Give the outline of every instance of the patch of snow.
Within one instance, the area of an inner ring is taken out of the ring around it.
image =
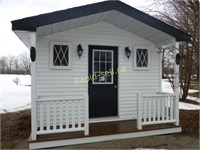
[[[187,103],[181,102],[179,102],[179,109],[190,110],[200,110],[200,105],[195,105]]]
[[[190,93],[194,93],[199,92],[199,90],[191,89],[190,88],[188,92]]]
[[[0,75],[0,90],[1,94],[0,101],[0,113],[12,112],[26,109],[30,108],[31,104],[31,76],[29,75]],[[19,83],[18,85],[13,82],[13,81],[16,77],[19,78]]]
[[[163,79],[162,82],[162,92],[169,93],[174,93],[173,89],[172,89],[171,85],[168,81],[167,79]]]
[[[187,99],[198,102],[200,103],[200,98],[195,97],[191,96],[187,96]]]

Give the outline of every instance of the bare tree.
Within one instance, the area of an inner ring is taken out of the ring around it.
[[[8,70],[11,75],[12,71],[12,70],[14,62],[14,56],[12,55],[8,55],[7,58],[8,66]]]
[[[20,61],[21,62],[23,67],[26,71],[27,74],[30,74],[31,73],[30,70],[31,65],[30,58],[29,54],[26,52],[22,53],[21,53],[19,57]]]
[[[154,15],[165,22],[191,35],[191,42],[188,42],[180,43],[180,53],[181,57],[180,72],[180,83],[182,91],[182,99],[186,99],[188,92],[191,80],[192,73],[196,73],[199,78],[199,1],[197,0],[154,0],[154,6],[162,6],[162,10],[156,9],[153,10]]]
[[[4,56],[0,58],[0,73],[4,74],[6,72],[7,66],[7,58]]]
[[[14,59],[14,66],[15,70],[18,70],[19,68],[19,64],[20,66],[19,61],[19,60],[18,56],[15,56]]]

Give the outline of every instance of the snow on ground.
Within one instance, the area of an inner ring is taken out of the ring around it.
[[[197,105],[190,104],[182,102],[179,102],[179,109],[194,110],[200,110],[200,104],[199,106]],[[162,91],[168,93],[173,93],[173,90],[169,82],[165,79],[163,79],[162,82]],[[187,99],[195,101],[200,103],[200,98],[189,96],[187,96]],[[190,89],[189,92],[190,93],[198,92],[198,90],[196,90]]]
[[[30,88],[31,83],[31,79],[30,75],[0,75],[0,113],[12,112],[26,109],[31,108],[31,86]],[[200,106],[190,104],[181,102],[179,103],[179,107],[180,109],[195,110],[200,110]],[[163,92],[172,93],[173,93],[173,91],[170,84],[167,80],[163,80],[162,88]],[[188,99],[200,102],[200,99],[195,97],[188,96]],[[16,85],[13,81],[17,76],[19,79],[19,85]],[[198,90],[191,90],[188,92],[198,92]]]
[[[30,88],[31,83],[31,79],[30,75],[0,75],[0,113],[11,112],[12,112],[29,108],[31,107],[31,86]],[[19,80],[19,84],[17,85],[12,81],[17,77]]]
[[[181,102],[179,102],[179,109],[190,110],[200,110],[200,106],[187,103]]]

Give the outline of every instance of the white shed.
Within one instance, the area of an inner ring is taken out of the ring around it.
[[[32,62],[31,66],[32,90],[32,131],[29,143],[31,149],[54,147],[75,144],[94,142],[117,139],[173,133],[182,131],[179,125],[178,89],[179,85],[179,67],[175,62],[175,94],[170,94],[162,93],[161,86],[162,86],[161,77],[162,69],[160,48],[165,45],[170,44],[174,44],[174,55],[178,54],[179,42],[190,40],[190,36],[183,32],[140,11],[120,1],[105,1],[103,2],[73,8],[40,15],[12,21],[12,29],[21,40],[31,51],[31,56]]]

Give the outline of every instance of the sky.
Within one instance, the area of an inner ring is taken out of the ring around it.
[[[105,0],[0,0],[0,39],[1,43],[0,50],[0,56],[14,55],[16,56],[23,52],[29,52],[28,48],[24,45],[20,39],[16,36],[14,32],[12,32],[11,25],[11,21],[23,18],[37,15],[41,14],[70,8],[83,5],[104,1]],[[150,0],[120,0],[123,2],[136,8],[141,10],[146,6],[150,4]]]

